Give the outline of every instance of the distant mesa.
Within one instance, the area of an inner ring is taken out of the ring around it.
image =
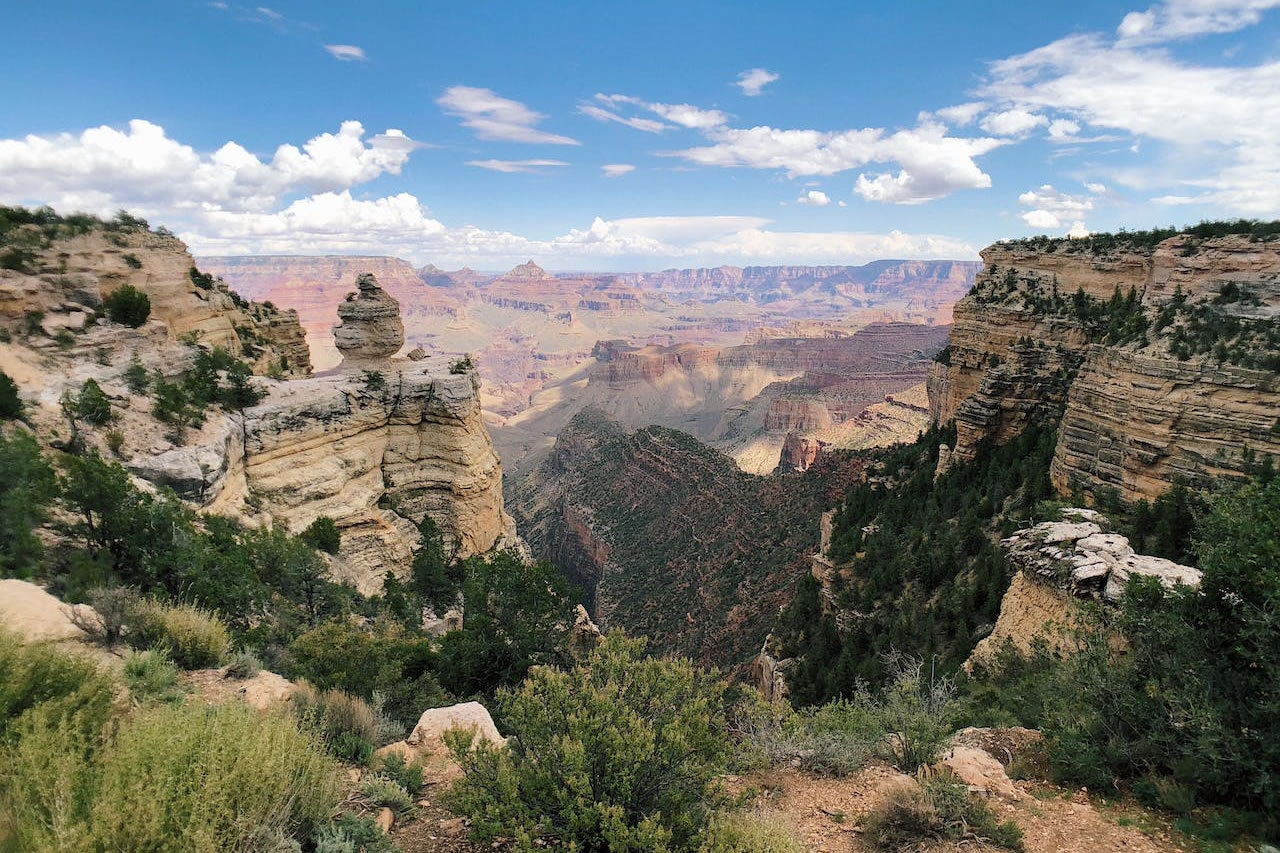
[[[550,280],[555,278],[531,259],[525,263],[517,266],[497,280],[499,281],[528,282]]]
[[[335,345],[343,357],[342,367],[355,367],[387,359],[399,351],[405,343],[404,327],[400,317],[400,303],[383,290],[373,274],[365,273],[356,277],[357,292],[348,295],[347,300],[338,306],[337,312],[341,324],[334,329]]]

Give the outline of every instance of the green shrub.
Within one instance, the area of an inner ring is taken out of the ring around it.
[[[262,670],[262,662],[256,655],[247,651],[239,651],[233,655],[225,673],[226,677],[240,680],[252,678]]]
[[[361,781],[361,793],[363,797],[377,806],[390,808],[397,814],[402,816],[412,813],[416,807],[411,793],[397,781],[380,775],[373,775]]]
[[[462,357],[449,363],[449,372],[452,374],[465,374],[475,369],[475,364],[471,354],[466,354]]]
[[[115,290],[103,300],[103,306],[109,318],[114,322],[135,328],[144,324],[150,315],[151,307],[150,300],[146,293],[130,285],[126,284]]]
[[[348,815],[342,815],[332,824],[322,829],[316,836],[316,853],[396,853],[397,849],[393,842],[371,818]]]
[[[128,637],[134,648],[149,648],[161,646],[169,650],[175,664],[187,670],[218,666],[230,646],[230,636],[226,626],[217,615],[187,604],[165,604],[152,600],[141,602],[135,609]]]
[[[113,710],[117,686],[90,658],[46,644],[23,645],[19,635],[0,628],[0,744],[13,741],[13,727],[19,724],[23,715],[39,706],[56,706],[63,716],[89,709],[96,715],[90,729],[102,730]]]
[[[319,516],[309,524],[300,536],[318,550],[333,555],[339,552],[341,544],[341,533],[333,519],[327,516]]]
[[[110,422],[114,418],[110,400],[97,382],[91,378],[85,381],[76,399],[76,410],[79,417],[90,424],[103,425]]]
[[[75,342],[75,335],[69,329],[61,328],[54,334],[53,339],[60,349],[67,350],[71,348]]]
[[[892,654],[885,665],[892,681],[872,706],[871,713],[886,735],[885,742],[885,758],[905,772],[911,772],[922,765],[934,763],[949,740],[953,730],[951,722],[955,689],[950,678],[925,678],[923,661],[919,658]]]
[[[35,532],[45,521],[48,507],[59,493],[59,482],[53,470],[44,459],[33,435],[19,430],[11,431],[0,429],[0,470],[5,474],[0,479],[0,577],[30,577],[40,565],[44,551],[42,542]]]
[[[793,830],[781,823],[779,818],[741,812],[733,812],[713,815],[703,833],[702,841],[698,848],[699,853],[803,853],[806,848],[796,838]]]
[[[93,610],[93,614],[85,614],[79,609],[73,611],[71,617],[73,622],[88,634],[90,640],[111,647],[121,640],[128,625],[133,621],[140,599],[135,591],[127,587],[109,586],[90,589],[84,596],[85,600]]]
[[[111,430],[105,436],[106,443],[111,453],[119,458],[124,447],[125,437],[123,433],[118,430]]]
[[[372,753],[377,736],[377,725],[373,710],[366,702],[339,689],[319,690],[305,681],[298,681],[291,696],[290,706],[300,722],[317,730],[333,753],[342,759],[359,763],[367,763]]]
[[[122,256],[123,261],[130,267],[134,269],[140,269],[143,265],[140,259],[139,259],[134,255],[130,253]]]
[[[0,419],[6,420],[20,418],[23,412],[23,404],[15,381],[6,373],[0,370]]]
[[[891,791],[879,806],[862,818],[865,837],[877,849],[895,852],[921,849],[922,844],[933,841],[975,840],[1017,851],[1024,850],[1021,830],[1012,821],[1001,823],[986,804],[970,795],[965,784],[949,774],[943,773],[925,779],[920,785],[902,786]]]
[[[364,370],[362,373],[362,382],[365,389],[373,393],[379,393],[385,390],[386,386],[386,377],[382,372],[373,370]]]
[[[423,768],[418,762],[406,763],[402,755],[391,753],[383,758],[379,771],[381,775],[395,782],[405,789],[411,795],[415,795],[421,790],[423,783]]]
[[[185,692],[178,683],[178,670],[163,647],[144,651],[130,651],[124,659],[123,670],[124,679],[135,701],[142,703],[153,701],[162,702],[181,702]]]
[[[150,377],[145,367],[142,363],[136,351],[134,351],[129,364],[123,374],[124,381],[131,392],[135,394],[145,394],[150,386]]]
[[[473,732],[454,729],[444,738],[465,774],[452,791],[455,808],[472,819],[475,833],[483,840],[499,834],[515,837],[522,849],[532,849],[534,839],[553,835],[568,844],[596,850],[696,849],[697,837],[717,797],[716,782],[730,752],[723,713],[725,688],[716,673],[699,670],[688,661],[644,658],[644,642],[613,633],[591,653],[586,663],[567,672],[545,667],[534,668],[519,689],[501,691],[498,699],[504,724],[512,733],[506,749],[473,742]]]
[[[337,799],[337,767],[313,736],[299,729],[289,717],[279,712],[262,713],[239,702],[220,706],[159,706],[137,712],[103,756],[101,778],[92,814],[94,836],[101,849],[219,851],[234,849],[263,828],[277,828],[296,839],[306,839],[329,817]]]

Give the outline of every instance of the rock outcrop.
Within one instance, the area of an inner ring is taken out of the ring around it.
[[[150,326],[162,326],[170,339],[189,337],[208,347],[218,346],[251,359],[255,373],[295,376],[311,373],[310,356],[296,311],[282,311],[273,304],[245,301],[220,280],[200,272],[184,244],[176,238],[141,229],[110,231],[97,227],[76,235],[51,240],[45,247],[35,251],[26,271],[0,270],[0,325],[15,333],[23,330],[28,317],[40,317],[46,335],[61,329],[80,331],[90,325],[104,298],[126,284],[146,292],[151,304]],[[35,345],[54,342],[33,340]]]
[[[1060,492],[1114,490],[1128,500],[1157,497],[1178,480],[1199,484],[1247,470],[1253,458],[1280,457],[1276,412],[1280,405],[1280,309],[1280,242],[1257,241],[1245,236],[1198,240],[1180,234],[1153,247],[1097,248],[1085,243],[998,243],[982,251],[985,267],[971,292],[956,304],[950,340],[941,360],[929,368],[930,415],[935,423],[956,422],[957,440],[949,461],[972,459],[983,441],[1006,442],[1030,423],[1061,423],[1050,477]]]
[[[399,351],[405,342],[404,329],[400,316],[400,304],[378,285],[377,279],[370,273],[358,275],[356,282],[357,290],[338,306],[337,313],[341,324],[334,330],[334,344],[342,356],[342,367],[362,367],[385,360]]]
[[[1159,557],[1136,554],[1126,537],[1105,531],[1106,520],[1094,510],[1079,508],[1062,509],[1061,520],[1044,522],[1020,531],[1000,543],[1015,574],[1001,602],[1000,614],[991,633],[978,643],[965,666],[970,669],[974,662],[990,659],[1007,641],[1026,654],[1036,638],[1043,638],[1051,649],[1071,651],[1075,633],[1083,624],[1077,600],[1090,597],[1111,605],[1120,599],[1131,576],[1153,577],[1169,589],[1179,584],[1194,587],[1200,585],[1201,571]]]
[[[1201,577],[1199,570],[1158,557],[1136,554],[1125,536],[1104,531],[1100,516],[1089,510],[1072,508],[1063,510],[1063,521],[1044,522],[1018,532],[1001,543],[1011,566],[1029,576],[1062,588],[1077,596],[1100,596],[1108,601],[1117,601],[1123,594],[1126,583],[1131,576],[1155,577],[1168,588],[1178,584],[1198,587]]]

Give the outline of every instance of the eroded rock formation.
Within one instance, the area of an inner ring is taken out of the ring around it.
[[[337,313],[341,324],[334,330],[334,342],[343,359],[341,367],[363,367],[380,362],[397,353],[404,344],[405,338],[399,303],[378,285],[376,277],[368,272],[358,276],[356,282],[357,290],[338,306]]]
[[[1006,441],[1031,423],[1061,422],[1051,476],[1058,491],[1114,489],[1125,499],[1155,498],[1177,480],[1199,484],[1247,470],[1252,457],[1280,456],[1276,411],[1280,411],[1280,373],[1263,365],[1275,363],[1280,312],[1280,243],[1228,236],[1198,241],[1181,234],[1150,249],[1116,249],[1096,253],[1067,243],[1038,248],[1024,243],[999,243],[982,251],[986,266],[970,294],[956,304],[949,347],[928,375],[930,414],[936,424],[955,419],[958,440],[950,455],[956,461],[971,459],[983,440]],[[1195,351],[1187,345],[1216,335],[1220,343]]]

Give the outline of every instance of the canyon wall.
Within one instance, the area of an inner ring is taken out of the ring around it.
[[[1151,247],[1118,245],[1102,250],[1068,242],[995,244],[982,252],[986,266],[971,292],[954,306],[954,324],[947,348],[928,373],[930,415],[937,424],[954,419],[958,433],[951,457],[970,460],[984,440],[1003,443],[1031,423],[1061,422],[1051,476],[1058,491],[1115,489],[1125,499],[1155,498],[1178,480],[1202,485],[1218,477],[1246,473],[1256,459],[1280,455],[1280,376],[1280,244],[1239,236],[1198,239],[1180,234]]]
[[[227,515],[252,524],[281,523],[296,533],[321,515],[334,518],[343,534],[340,552],[330,563],[333,574],[367,593],[379,591],[386,570],[404,576],[419,540],[416,523],[429,515],[443,531],[447,545],[462,558],[518,542],[502,498],[502,467],[483,420],[476,372],[458,371],[444,355],[406,361],[386,357],[400,345],[397,305],[371,276],[360,281],[344,339],[353,369],[287,380],[287,374],[311,370],[297,314],[246,301],[195,269],[183,245],[173,238],[141,229],[113,234],[98,229],[51,243],[28,272],[0,271],[0,359],[19,387],[31,426],[47,442],[67,433],[60,400],[92,378],[112,402],[110,428],[81,424],[84,442],[152,484],[167,487],[203,511]],[[213,405],[180,436],[153,416],[149,392],[133,392],[124,377],[134,357],[152,374],[179,381],[200,349],[217,345],[267,368],[273,377],[253,380],[265,396],[256,404],[236,412]],[[129,283],[149,294],[152,318],[135,330],[93,315],[104,294]],[[108,429],[123,437],[117,446],[107,440]],[[368,381],[368,370],[381,374],[381,383]],[[357,289],[354,275],[346,290]]]

